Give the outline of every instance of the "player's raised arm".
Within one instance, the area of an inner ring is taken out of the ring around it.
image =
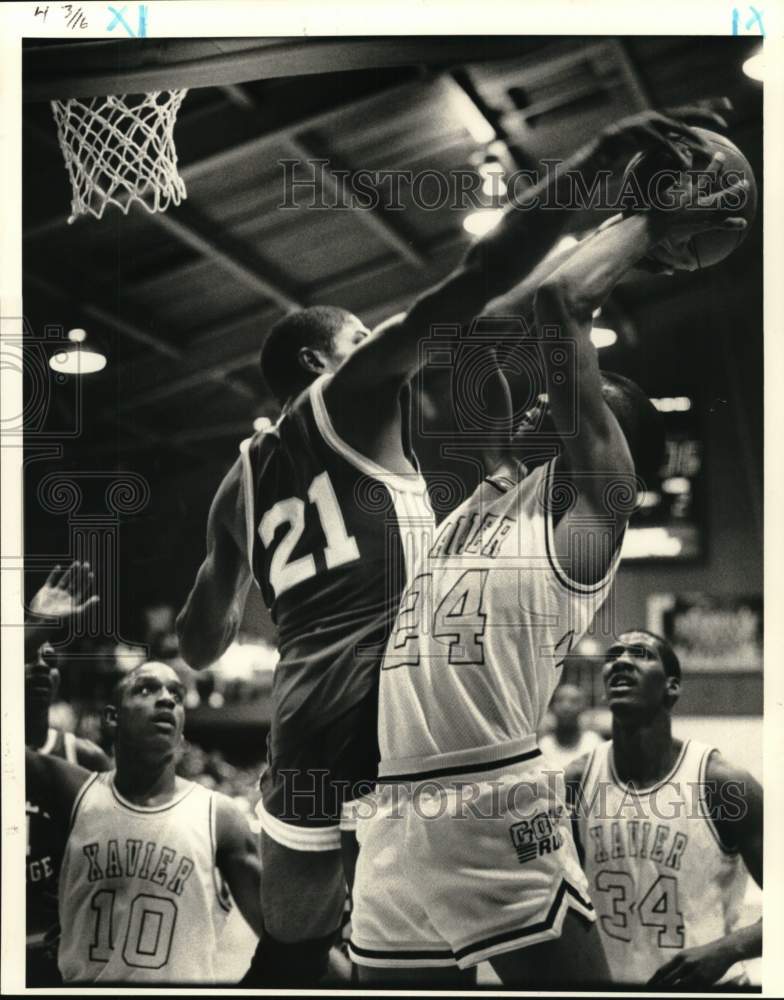
[[[48,640],[58,641],[65,636],[67,626],[72,625],[86,613],[88,609],[100,602],[99,596],[89,593],[93,586],[93,575],[88,562],[73,561],[64,571],[58,564],[52,569],[47,579],[34,596],[27,611],[25,623],[25,658],[27,662],[33,659],[38,648]]]
[[[207,528],[207,554],[198,572],[196,580],[176,623],[181,655],[192,668],[201,669],[215,662],[226,650],[237,634],[246,597],[252,580],[246,552],[241,540],[246,529],[243,520],[242,459],[237,459],[219,487],[209,512]]]
[[[715,228],[742,228],[744,221],[731,216],[744,183],[708,197],[698,197],[688,181],[673,194],[673,209],[653,211],[625,219],[599,232],[544,281],[535,296],[536,326],[556,335],[549,340],[545,360],[549,405],[556,428],[561,433],[564,452],[560,463],[562,472],[568,470],[578,491],[579,515],[613,516],[620,530],[626,523],[629,510],[609,510],[605,499],[609,485],[625,478],[630,483],[635,470],[630,445],[603,394],[597,352],[590,339],[593,312],[601,306],[619,279],[660,240],[673,233],[681,239],[685,234]],[[562,365],[552,363],[560,341],[574,355],[570,376],[563,378]],[[590,577],[608,567],[585,568],[588,577],[581,582],[596,582]],[[716,173],[722,161],[717,154],[709,169]]]
[[[424,293],[401,320],[389,323],[357,349],[335,374],[326,394],[337,402],[348,394],[367,395],[369,389],[386,383],[394,386],[411,377],[420,365],[420,342],[434,324],[465,325],[490,301],[516,285],[539,263],[572,218],[572,176],[578,173],[588,175],[616,164],[621,158],[641,149],[664,148],[678,161],[683,162],[684,155],[673,140],[696,146],[703,143],[681,120],[650,111],[627,118],[605,129],[597,139],[513,202],[495,228],[472,245],[461,265],[438,285]],[[714,120],[712,112],[704,112]]]

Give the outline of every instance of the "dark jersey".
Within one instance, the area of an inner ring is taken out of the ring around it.
[[[377,685],[381,657],[406,581],[407,567],[416,534],[433,535],[433,518],[424,481],[419,474],[392,474],[358,453],[337,435],[324,405],[323,390],[329,376],[322,376],[293,402],[273,429],[255,435],[242,445],[249,557],[253,572],[278,629],[280,658],[273,685],[273,729],[321,728],[372,692]]]
[[[78,766],[50,759],[35,751],[26,749],[26,817],[27,835],[26,858],[26,928],[28,949],[40,950],[42,955],[49,952],[55,955],[59,933],[58,910],[58,883],[61,863],[68,834],[68,816],[62,802],[67,800],[66,782],[74,788],[89,777],[89,773]]]
[[[72,733],[49,727],[45,744],[37,749],[39,753],[60,758],[94,771],[104,772],[111,769],[111,763],[103,750],[92,741],[83,737],[76,736]]]

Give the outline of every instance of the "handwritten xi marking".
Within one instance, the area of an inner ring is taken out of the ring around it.
[[[118,24],[121,24],[125,29],[130,37],[137,37],[141,38],[146,37],[147,31],[147,5],[138,5],[138,27],[135,33],[124,16],[128,6],[123,7],[119,10],[109,4],[108,9],[114,16],[107,27],[107,31],[113,31]]]
[[[759,34],[764,37],[765,33],[762,17],[762,11],[757,9],[750,4],[748,9],[751,11],[751,17],[742,25],[746,32],[750,32],[755,26],[758,26]],[[737,8],[733,8],[732,17],[732,35],[740,35],[741,19],[740,12]]]

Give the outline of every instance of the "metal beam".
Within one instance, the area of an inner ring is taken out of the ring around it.
[[[318,175],[330,189],[331,194],[335,196],[337,203],[344,203],[346,196],[351,199],[352,191],[351,186],[335,175],[334,170],[351,170],[346,165],[340,162],[336,155],[325,149],[320,151],[309,141],[300,136],[292,136],[286,141],[293,154],[301,160],[327,160],[328,164]],[[364,209],[360,208],[354,210],[353,217],[361,221],[364,225],[404,259],[413,265],[418,266],[425,264],[426,259],[397,229],[386,217],[381,210],[373,208]]]
[[[652,96],[629,50],[628,41],[618,38],[608,39],[608,41],[628,89],[633,104],[637,110],[642,111],[654,107]]]
[[[37,274],[26,269],[23,281],[33,283],[46,293],[68,304],[78,316],[86,315],[126,335],[131,339],[160,354],[174,360],[182,360],[184,356],[182,352],[149,333],[143,327],[116,316],[97,303],[88,301],[75,302],[66,290]]]
[[[115,330],[161,355],[179,363],[184,363],[187,359],[187,354],[149,333],[138,323],[117,316],[102,305],[95,302],[85,301],[75,302],[65,290],[28,270],[24,277],[25,282],[31,282],[47,294],[67,304],[71,311],[77,316],[85,315],[110,328]],[[255,393],[242,384],[226,378],[221,373],[210,371],[202,371],[202,380],[215,381],[236,395],[246,399],[255,399]]]
[[[257,323],[261,329],[271,314],[271,310],[259,310],[259,308],[252,308],[215,323],[209,323],[188,334],[188,348],[186,357],[190,357],[194,349],[198,350],[199,342],[221,341],[235,330],[251,323]],[[117,409],[121,411],[132,410],[149,402],[155,401],[155,397],[148,398],[143,389],[144,399],[139,398],[135,395],[128,399],[117,401]],[[118,378],[121,382],[125,375],[138,377],[139,363],[131,360],[118,368]],[[236,386],[229,386],[236,389],[236,394],[255,401],[259,396],[242,383],[237,383]],[[232,382],[227,376],[222,378],[219,369],[212,367],[209,372],[212,380],[222,384]],[[160,384],[154,388],[161,388]]]
[[[155,384],[137,392],[122,402],[120,409],[125,413],[153,403],[159,403],[170,397],[192,389],[208,378],[223,384],[231,373],[257,364],[262,338],[250,348],[232,352],[226,338],[228,333],[250,321],[258,322],[260,330],[272,319],[272,312],[258,312],[254,314],[246,313],[233,317],[216,327],[207,326],[201,333],[191,338],[187,354],[188,371],[162,380],[158,374]],[[312,290],[309,299],[328,298],[348,281],[365,281],[376,282],[383,288],[383,276],[392,264],[388,258],[384,263],[339,276],[335,281]],[[416,291],[406,296],[397,296],[363,312],[371,324],[408,306],[415,299]],[[462,230],[432,244],[429,254],[431,259],[439,254],[449,254],[464,248],[470,239]],[[209,349],[217,341],[222,342],[220,360],[216,360],[215,351]],[[264,398],[248,390],[258,403]]]
[[[296,121],[275,128],[229,148],[205,156],[179,167],[179,174],[187,185],[205,174],[225,172],[243,159],[258,159],[268,147],[305,131],[327,125],[347,114],[369,113],[367,129],[363,131],[363,137],[368,137],[388,130],[390,121],[405,107],[412,103],[415,105],[428,97],[436,94],[443,83],[440,78],[434,81],[418,81],[397,85],[355,101],[348,101],[333,108],[314,113]],[[66,223],[68,212],[59,215],[34,226],[26,228],[23,234],[24,239],[36,238]],[[370,114],[382,100],[384,104],[384,114],[380,116]]]
[[[177,209],[151,216],[158,225],[186,245],[212,260],[235,277],[241,283],[286,309],[294,308],[301,305],[294,293],[282,286],[280,280],[271,276],[269,265],[243,244],[189,206],[181,205]]]
[[[219,89],[226,97],[229,102],[235,106],[247,111],[252,111],[257,109],[258,105],[255,99],[243,84],[228,84],[219,88]]]

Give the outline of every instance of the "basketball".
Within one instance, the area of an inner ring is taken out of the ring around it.
[[[17,787],[5,831],[1,914],[23,912],[0,929],[3,992],[113,985],[160,994],[180,987],[306,993],[538,990],[543,993],[763,991],[763,910],[766,752],[765,593],[765,419],[769,415],[763,222],[740,247],[763,204],[769,54],[755,7],[733,11],[733,32],[664,33],[653,9],[650,36],[593,18],[591,34],[563,35],[565,4],[550,3],[533,34],[498,34],[485,20],[434,35],[424,17],[402,36],[382,3],[345,36],[291,0],[283,33],[231,35],[221,4],[202,3],[196,28],[173,38],[153,5],[42,4],[12,24],[13,77],[0,95],[14,168],[2,180],[10,210],[11,311],[0,341],[0,387],[16,406],[0,440],[37,457],[2,482],[23,515],[1,541],[16,562],[0,579],[19,612],[9,651],[19,675],[2,763]],[[717,566],[693,587],[693,565]]]
[[[691,169],[695,171],[705,171],[716,152],[723,153],[725,160],[718,173],[716,183],[710,188],[700,187],[704,195],[729,187],[744,179],[750,184],[745,193],[745,202],[732,214],[746,219],[747,227],[742,230],[713,230],[694,235],[687,244],[697,268],[702,269],[716,264],[727,258],[745,239],[756,215],[758,195],[756,181],[751,165],[741,150],[723,135],[703,128],[691,127],[693,131],[705,141],[706,145],[703,149],[694,150],[679,142],[679,146],[691,155]],[[627,166],[625,176],[634,173],[642,191],[655,190],[652,181],[658,171],[673,169],[672,157],[659,151],[636,154]],[[674,269],[684,269],[675,262],[671,262]]]
[[[700,268],[709,267],[723,260],[731,254],[745,238],[755,217],[757,208],[757,186],[752,168],[742,151],[727,138],[718,133],[700,128],[693,129],[707,142],[707,149],[693,153],[693,167],[698,170],[706,169],[713,155],[719,151],[726,157],[717,178],[717,189],[723,189],[745,179],[749,184],[745,201],[734,214],[745,219],[748,225],[744,230],[715,230],[697,234],[690,239],[689,245]]]

